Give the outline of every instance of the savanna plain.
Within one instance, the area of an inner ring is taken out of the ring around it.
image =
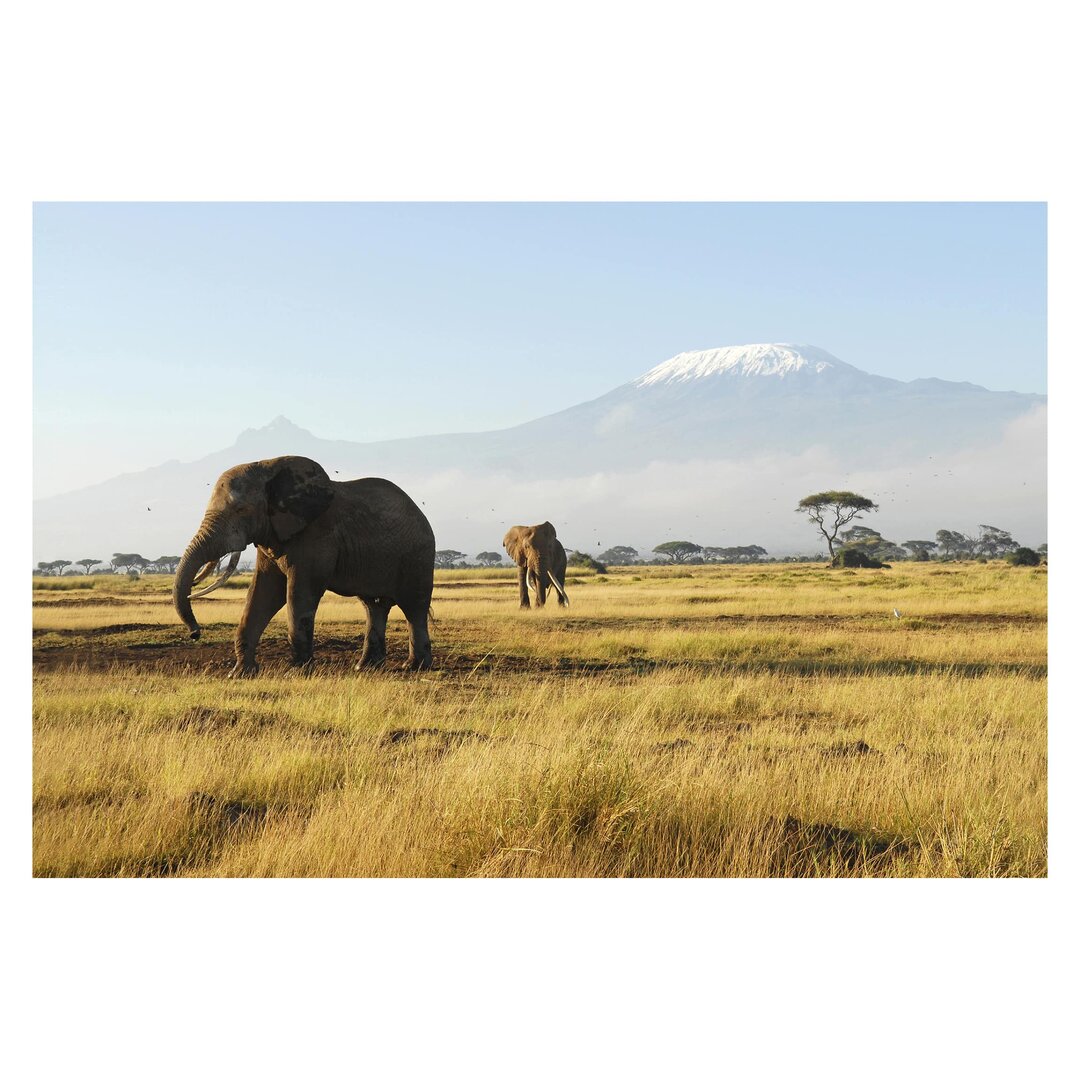
[[[226,680],[246,582],[238,578],[196,605],[205,633],[192,643],[171,609],[171,577],[37,578],[34,583],[34,873],[38,876],[888,877],[1043,876],[1047,873],[1047,570],[988,563],[898,563],[886,570],[843,570],[814,565],[623,567],[568,577],[571,607],[518,612],[513,569],[436,572],[433,670],[406,674],[407,630],[396,609],[390,620],[386,669],[356,673],[362,610],[357,601],[326,595],[318,612],[315,663],[301,672],[290,670],[283,612],[271,623],[260,648],[261,673],[254,680]]]

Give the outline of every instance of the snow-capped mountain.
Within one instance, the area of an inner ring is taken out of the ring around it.
[[[650,370],[632,382],[634,386],[643,387],[717,376],[739,377],[770,376],[781,378],[801,373],[820,374],[830,368],[843,368],[853,371],[857,370],[816,347],[784,344],[754,344],[680,353]]]
[[[810,550],[814,539],[790,509],[810,490],[851,486],[903,514],[894,531],[918,533],[943,527],[969,529],[986,520],[1021,534],[1021,521],[1029,524],[1034,545],[1045,540],[1046,486],[1045,398],[930,378],[905,382],[870,374],[812,345],[754,344],[679,353],[601,397],[515,427],[483,433],[436,435],[371,443],[325,440],[283,418],[241,433],[234,444],[184,465],[176,461],[35,503],[35,561],[139,550],[148,557],[180,551],[200,521],[209,486],[224,469],[240,462],[293,453],[318,459],[334,480],[373,475],[389,477],[410,491],[431,517],[440,546],[497,548],[504,524],[549,519],[571,529],[566,545],[594,549],[592,537],[603,532],[608,544],[665,539],[670,528],[702,543],[759,543],[773,550]]]

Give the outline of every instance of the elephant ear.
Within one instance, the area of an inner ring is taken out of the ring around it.
[[[503,544],[504,548],[511,559],[518,563],[519,557],[522,550],[522,530],[520,526],[515,526],[508,531],[504,537]]]
[[[282,458],[266,485],[269,519],[275,534],[283,541],[289,540],[326,511],[333,499],[331,481],[321,466],[307,458]]]

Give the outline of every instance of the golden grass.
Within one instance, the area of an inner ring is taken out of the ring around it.
[[[56,594],[35,593],[34,867],[36,875],[333,876],[1041,876],[1046,874],[1046,571],[988,565],[913,564],[886,571],[837,572],[809,566],[626,568],[570,581],[570,611],[517,612],[513,571],[441,572],[436,585],[435,670],[413,677],[396,670],[357,675],[348,668],[361,614],[357,601],[328,596],[320,609],[316,638],[350,645],[303,676],[269,663],[256,681],[228,682],[220,675],[244,592],[198,603],[206,641],[176,650],[185,635],[169,608],[169,579],[95,587],[85,604],[53,605]],[[388,635],[392,663],[404,660],[404,626],[395,618]],[[280,615],[267,632],[268,647],[285,634]],[[191,655],[194,674],[181,671],[175,657]],[[92,662],[101,648],[112,649],[108,665]]]

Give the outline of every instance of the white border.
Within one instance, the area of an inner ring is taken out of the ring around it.
[[[1062,102],[1076,99],[1069,31],[1051,5],[908,4],[894,9],[847,3],[739,5],[677,3],[308,5],[192,3],[181,7],[59,2],[10,14],[1,79],[13,123],[3,215],[6,355],[19,358],[8,378],[7,462],[29,456],[30,201],[57,199],[1018,199],[1050,202],[1051,488],[1056,494],[1075,455],[1067,419],[1074,362],[1068,317],[1076,298],[1076,175]],[[6,886],[14,947],[7,978],[16,991],[13,1048],[39,1077],[107,1067],[112,1075],[290,1075],[364,1068],[378,1075],[649,1075],[728,1071],[761,1075],[1059,1075],[1067,1028],[1059,988],[1075,948],[1075,746],[1071,666],[1057,626],[1069,616],[1074,577],[1066,558],[1053,567],[1051,879],[1032,882],[36,882],[29,879],[28,613],[6,624],[5,676],[20,692],[6,718]],[[29,562],[29,532],[5,536],[5,563],[15,573]],[[1069,531],[1052,494],[1050,535],[1067,552]],[[30,507],[29,470],[15,482],[20,506]]]

